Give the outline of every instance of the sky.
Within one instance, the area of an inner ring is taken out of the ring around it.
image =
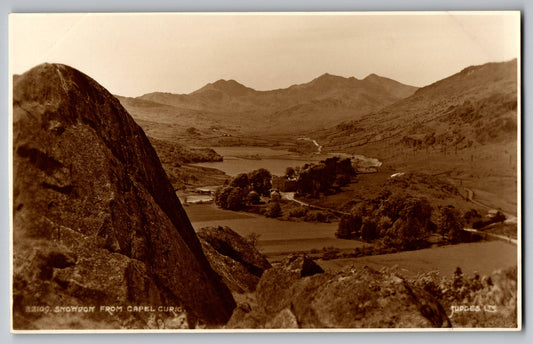
[[[467,66],[513,59],[520,55],[520,17],[518,12],[448,13],[419,13],[364,14],[344,13],[322,14],[68,14],[22,14],[10,15],[10,60],[12,73],[20,74],[41,63],[64,63],[86,73],[114,94],[133,97],[156,91],[178,93],[189,93],[219,79],[232,79],[257,90],[270,90],[307,82],[325,73],[361,79],[372,73],[415,86],[425,86],[458,72]]]

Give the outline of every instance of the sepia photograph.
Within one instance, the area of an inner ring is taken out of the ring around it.
[[[114,332],[496,331],[522,330],[521,21],[520,11],[450,12],[138,13],[18,13],[9,15],[10,197],[11,333]]]

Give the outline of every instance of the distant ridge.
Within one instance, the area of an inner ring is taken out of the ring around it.
[[[203,119],[216,125],[223,124],[229,126],[234,126],[246,131],[290,132],[328,127],[393,103],[414,93],[418,89],[387,78],[380,77],[374,74],[362,80],[352,77],[345,77],[324,73],[309,82],[290,86],[286,88],[267,91],[257,91],[232,79],[228,80],[221,79],[208,84],[189,94],[177,94],[157,92],[149,93],[136,98],[118,97],[137,120],[153,119],[139,103],[133,100],[143,100],[161,104],[161,106],[172,106],[176,108],[174,121],[178,121],[181,116],[197,112],[201,113]],[[171,118],[167,116],[166,122],[171,122]],[[171,114],[166,108],[164,113]]]
[[[310,85],[318,83],[338,83],[360,81],[364,81],[364,80],[376,82],[381,82],[385,80],[391,81],[400,87],[403,87],[408,90],[412,90],[411,94],[419,87],[407,85],[389,78],[380,76],[374,73],[372,73],[363,79],[358,79],[353,76],[345,77],[332,74],[326,72],[306,83],[290,85],[286,87],[279,88],[268,90],[257,90],[247,86],[233,79],[221,79],[207,84],[194,91],[187,93],[162,92],[158,91],[150,92],[134,98],[141,98],[150,95],[160,94],[163,95],[170,95],[183,96],[201,93],[202,91],[216,89],[216,90],[225,91],[240,90],[242,91],[236,93],[246,93],[244,91],[250,91],[260,93],[268,93],[286,90],[292,87],[296,87]]]

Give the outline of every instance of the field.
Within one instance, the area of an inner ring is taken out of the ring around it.
[[[246,237],[253,233],[259,235],[257,243],[258,250],[269,258],[298,251],[320,250],[325,247],[334,247],[344,250],[352,250],[358,247],[369,246],[369,244],[354,240],[337,239],[334,235],[337,229],[337,223],[317,223],[282,221],[248,213],[217,209],[215,205],[188,205],[185,209],[195,230],[210,226],[228,226],[242,236]]]
[[[317,261],[325,270],[335,271],[353,265],[361,267],[366,265],[378,269],[385,267],[398,267],[404,277],[414,277],[418,273],[433,271],[439,271],[441,275],[451,276],[457,267],[461,267],[464,274],[471,275],[476,272],[482,275],[487,275],[498,269],[503,269],[517,265],[517,245],[501,241],[484,241],[486,242],[467,243],[420,250],[381,255],[331,260],[325,261],[321,260]]]

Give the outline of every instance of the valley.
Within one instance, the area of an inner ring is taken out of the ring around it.
[[[10,14],[9,123],[10,316],[12,333],[57,332],[164,332],[299,331],[465,331],[474,329],[516,331],[522,329],[522,189],[521,11],[415,12],[217,13],[76,13],[39,15],[18,13]]]
[[[372,245],[361,241],[335,238],[339,218],[330,223],[319,223],[270,219],[256,214],[217,209],[207,196],[195,196],[197,187],[222,185],[238,175],[262,168],[266,169],[276,176],[283,176],[287,168],[313,164],[332,156],[351,157],[353,163],[357,161],[361,173],[339,192],[314,198],[296,198],[296,202],[315,205],[317,209],[331,209],[340,213],[349,211],[353,204],[375,198],[390,181],[392,175],[415,174],[428,175],[422,185],[412,181],[401,189],[428,199],[434,208],[452,205],[463,213],[473,209],[484,215],[491,209],[498,209],[511,219],[517,217],[517,154],[513,99],[516,103],[516,69],[511,62],[470,67],[453,76],[421,89],[411,88],[374,75],[362,80],[338,77],[326,74],[308,83],[268,92],[259,92],[233,81],[220,80],[188,95],[152,93],[135,99],[118,98],[149,134],[168,142],[211,149],[223,158],[218,161],[193,162],[182,167],[190,169],[194,182],[186,183],[178,195],[187,205],[185,209],[195,228],[214,225],[227,225],[242,235],[257,234],[257,248],[275,262],[287,254],[303,251],[312,256],[330,246],[348,255],[354,248]],[[375,110],[354,105],[371,92],[384,94],[385,83],[390,105],[381,98]],[[457,188],[457,195],[436,194],[431,188],[440,180]],[[496,131],[488,137],[479,125],[493,128],[497,123],[511,123],[508,131]],[[221,171],[217,178],[204,180],[205,171]],[[374,158],[380,168],[363,169],[363,165]],[[206,201],[210,204],[193,204],[195,199]],[[470,243],[482,249],[483,243]],[[345,100],[327,101],[328,97]],[[363,156],[363,160],[353,160],[356,156]],[[345,101],[346,94],[350,94],[350,101]],[[207,169],[195,174],[197,168]],[[431,221],[438,221],[436,214]]]
[[[63,97],[55,84],[49,86],[55,102],[65,116],[62,123],[49,122],[35,126],[21,106],[16,109],[21,130],[52,130],[36,142],[47,147],[46,139],[56,145],[55,158],[18,139],[17,164],[32,166],[34,174],[46,180],[33,188],[44,196],[36,199],[27,192],[17,199],[17,222],[33,229],[23,213],[38,214],[44,201],[51,210],[46,227],[58,253],[42,253],[51,260],[60,255],[59,269],[79,270],[109,260],[121,266],[115,274],[128,283],[133,270],[154,287],[160,301],[178,299],[188,303],[190,319],[202,319],[212,326],[242,326],[236,302],[255,305],[266,291],[261,283],[279,283],[269,277],[297,258],[303,268],[325,273],[314,280],[345,274],[373,270],[390,284],[397,272],[416,286],[440,288],[443,305],[465,298],[457,288],[444,299],[448,282],[460,278],[475,286],[480,276],[497,276],[510,289],[515,282],[520,235],[517,179],[520,166],[517,153],[516,101],[511,61],[502,65],[474,67],[463,73],[442,81],[418,90],[373,76],[360,81],[326,75],[305,84],[265,93],[258,92],[231,81],[211,84],[190,95],[163,95],[156,93],[137,98],[113,97],[93,81],[64,65],[44,65],[17,79],[21,101],[30,103],[33,79],[49,75],[62,80],[64,73],[73,85],[86,85],[87,89],[73,86],[72,99]],[[88,198],[73,192],[71,173],[60,160],[67,161],[77,146],[55,138],[64,133],[63,126],[69,126],[67,137],[73,140],[77,133],[99,143],[86,149],[100,157],[88,171],[83,167],[89,156],[76,155],[76,183],[94,195]],[[166,260],[169,251],[171,260],[197,267],[195,279],[205,281],[205,291],[223,312],[219,317],[209,316],[207,301],[195,303],[195,290],[181,298],[178,279],[190,281],[186,276]],[[43,283],[51,288],[51,294],[74,299],[79,297],[63,287],[73,283],[68,276],[57,272],[52,284],[18,270],[17,278],[40,288]],[[93,107],[103,101],[117,119],[107,118],[110,124],[101,124]],[[81,112],[74,111],[78,92],[97,95]],[[102,188],[94,190],[89,176],[98,169]],[[84,260],[75,263],[65,245],[79,251]],[[70,124],[70,117],[82,113],[83,129]],[[40,261],[19,253],[16,258],[19,265],[28,259],[38,265]],[[124,320],[143,325],[151,319],[136,316]],[[18,305],[17,322],[29,324]],[[138,300],[149,300],[151,294],[140,289]],[[482,89],[474,85],[488,78],[498,85],[485,84]],[[356,102],[363,100],[377,100],[368,108]],[[329,117],[331,103],[343,108]],[[19,291],[19,299],[31,300],[34,296]],[[29,240],[37,240],[32,232],[19,232]],[[83,215],[84,209],[101,209],[99,213]],[[49,250],[43,240],[36,245],[42,252]],[[41,106],[32,110],[47,121]],[[17,251],[28,250],[19,237]],[[30,185],[33,179],[25,176],[18,181]],[[174,326],[175,317],[168,316],[166,326]],[[146,266],[157,266],[156,275],[149,273]],[[469,322],[464,319],[452,323],[464,327]],[[345,100],[323,100],[324,94]],[[512,298],[504,304],[505,309],[512,309]],[[119,295],[128,287],[112,290]],[[372,99],[368,92],[382,94]],[[447,322],[436,321],[433,326],[441,326]],[[308,327],[321,321],[311,319]],[[96,237],[87,244],[84,237]],[[450,84],[463,88],[449,90]],[[184,247],[190,254],[180,255]]]

